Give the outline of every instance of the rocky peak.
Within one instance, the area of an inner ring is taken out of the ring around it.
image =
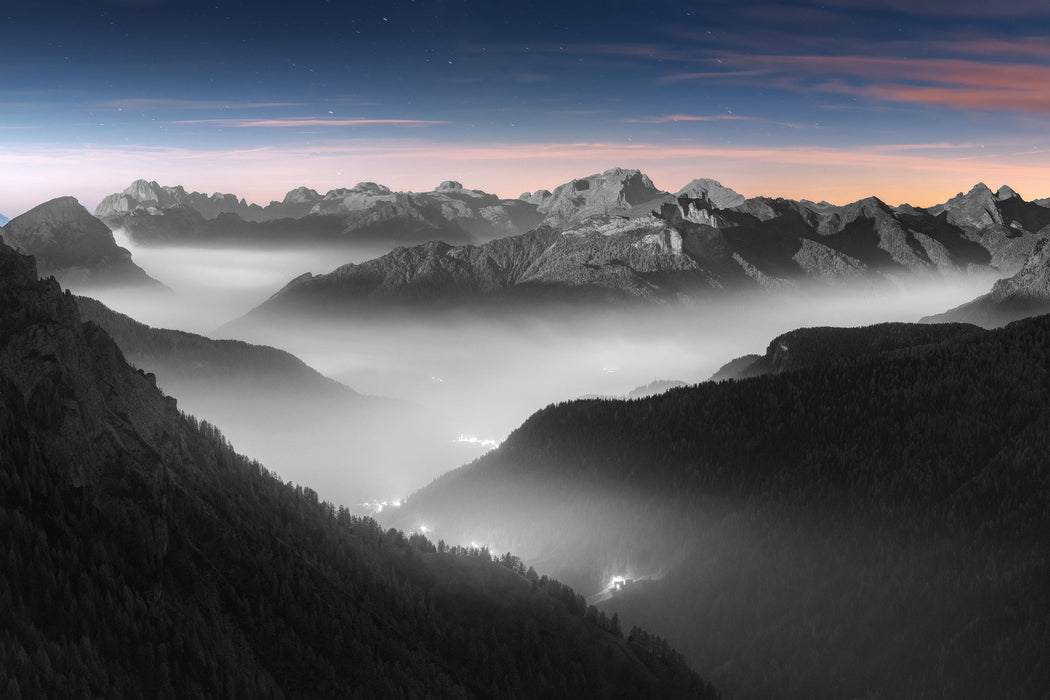
[[[1002,185],[996,192],[994,196],[997,201],[1003,201],[1014,198],[1019,198],[1019,194],[1010,187],[1006,185]]]
[[[964,194],[960,192],[946,203],[930,208],[929,212],[935,215],[945,214],[948,222],[954,225],[962,227],[980,227],[992,225],[1000,225],[1004,223],[1002,215],[997,205],[997,199],[990,189],[981,181],[975,185],[970,191]]]
[[[320,194],[316,191],[310,188],[304,187],[298,187],[288,192],[281,203],[286,204],[300,204],[315,201],[321,198]]]
[[[159,193],[162,189],[157,182],[143,179],[137,179],[128,187],[123,190],[122,194],[133,198],[139,202],[159,202]]]
[[[624,215],[634,206],[654,200],[667,193],[657,189],[649,178],[638,170],[613,168],[601,173],[570,181],[561,185],[537,207],[541,214],[546,215],[545,224],[560,226],[595,215]]]
[[[67,196],[58,198],[40,205],[11,221],[2,230],[6,242],[18,250],[35,257],[43,275],[55,275],[65,284],[93,283],[98,284],[158,284],[131,262],[129,251],[116,245],[112,232],[104,223],[90,214],[75,198]]]
[[[679,197],[704,201],[708,208],[726,209],[742,205],[747,200],[743,196],[731,189],[724,186],[716,180],[704,178],[699,178],[693,180],[675,194]]]
[[[434,190],[438,192],[451,191],[459,191],[463,190],[463,185],[456,181],[444,181]]]
[[[361,192],[379,195],[385,195],[393,193],[389,187],[369,181],[370,182],[359,182],[350,190],[356,192]]]

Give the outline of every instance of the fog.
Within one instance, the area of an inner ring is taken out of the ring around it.
[[[621,396],[656,379],[702,382],[728,361],[743,354],[762,352],[774,336],[801,326],[830,325],[856,326],[885,321],[910,321],[957,306],[989,290],[989,277],[961,277],[950,280],[899,283],[885,287],[739,295],[731,302],[699,303],[671,308],[564,312],[550,310],[505,318],[460,314],[374,317],[354,320],[308,319],[237,327],[235,338],[288,350],[318,371],[362,393],[408,401],[429,417],[416,422],[391,419],[369,422],[370,458],[354,459],[354,432],[343,429],[327,437],[321,429],[308,436],[280,435],[279,423],[260,416],[268,411],[258,397],[243,399],[257,404],[239,414],[227,398],[207,396],[205,389],[183,408],[216,414],[202,416],[226,431],[237,449],[273,467],[283,478],[316,488],[323,497],[342,503],[401,498],[447,470],[473,459],[500,441],[532,413],[550,403],[594,395]],[[300,274],[328,272],[342,264],[370,258],[376,250],[285,249],[269,250],[137,246],[117,231],[118,242],[131,250],[136,263],[170,288],[171,292],[90,291],[105,304],[150,325],[208,334],[253,308]],[[342,455],[339,477],[326,478],[324,470],[335,454]],[[378,459],[376,445],[389,442],[406,448]],[[348,422],[324,421],[326,430]]]

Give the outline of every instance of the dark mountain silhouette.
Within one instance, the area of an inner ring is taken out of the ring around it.
[[[1050,474],[1045,467],[1050,434],[1050,317],[1043,316],[990,332],[968,327],[878,326],[840,331],[813,329],[790,334],[787,353],[766,355],[778,374],[686,387],[636,401],[590,400],[554,405],[536,413],[493,452],[433,482],[388,516],[391,522],[425,522],[446,541],[477,541],[515,550],[527,561],[590,593],[628,624],[639,623],[666,637],[733,698],[921,697],[928,698],[1040,697],[1050,685],[1050,668],[1043,652],[1050,619],[1050,558],[1044,537],[1050,526]],[[811,361],[791,362],[809,343]]]
[[[130,251],[116,245],[111,232],[104,223],[92,216],[72,197],[61,197],[42,204],[8,222],[2,230],[3,241],[19,251],[34,256],[43,276],[54,275],[64,286],[81,287],[132,286],[164,287],[132,262]]]
[[[0,684],[6,697],[666,697],[714,697],[710,687],[688,670],[665,642],[634,629],[625,640],[617,620],[586,606],[572,590],[526,569],[510,554],[495,562],[486,552],[439,549],[418,534],[409,537],[320,501],[312,490],[281,483],[258,464],[239,456],[214,428],[180,412],[147,375],[128,366],[116,344],[95,323],[80,323],[76,303],[52,280],[38,281],[32,260],[0,244],[0,552],[5,567],[0,582]]]
[[[923,323],[967,322],[990,328],[1001,326],[1018,319],[1050,313],[1050,247],[1045,239],[1037,244],[1021,269],[1011,277],[996,281],[990,292],[972,301],[941,314],[923,318]]]
[[[846,328],[829,327],[801,328],[781,335],[770,342],[764,355],[748,355],[735,359],[721,368],[710,380],[737,379],[793,371],[815,366],[850,361],[867,356],[943,342],[958,337],[972,334],[981,330],[978,326],[961,323],[926,325],[903,323],[884,323],[866,327]]]

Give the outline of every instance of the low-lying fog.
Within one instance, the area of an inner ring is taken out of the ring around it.
[[[729,360],[746,353],[762,353],[773,336],[806,325],[864,325],[885,321],[909,321],[959,305],[989,290],[991,279],[972,277],[943,282],[910,282],[890,291],[830,288],[820,295],[797,293],[753,294],[730,303],[697,305],[688,308],[564,315],[552,313],[527,322],[466,317],[371,320],[337,323],[305,319],[297,323],[261,325],[242,332],[240,339],[286,349],[320,372],[363,393],[408,400],[435,412],[449,428],[448,441],[477,439],[457,450],[443,450],[432,464],[381,466],[385,475],[370,474],[357,488],[341,480],[338,488],[324,488],[306,479],[317,470],[298,469],[285,458],[278,470],[283,478],[314,486],[325,498],[345,504],[365,498],[390,499],[425,484],[441,473],[480,454],[494,442],[502,440],[530,414],[548,404],[587,395],[621,395],[657,379],[703,381]],[[172,289],[172,293],[91,292],[107,305],[150,325],[211,334],[217,327],[247,312],[302,272],[327,272],[344,263],[368,259],[375,251],[259,250],[141,247],[120,236],[117,241],[132,251],[135,262]],[[273,441],[272,434],[256,441],[241,425],[233,444],[241,451],[267,462],[256,446]],[[390,425],[388,440],[414,441],[406,426]],[[375,493],[362,493],[363,483]]]

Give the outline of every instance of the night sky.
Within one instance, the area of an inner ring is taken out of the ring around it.
[[[396,189],[429,190],[447,178],[509,197],[616,166],[641,168],[663,189],[676,190],[695,177],[713,177],[749,196],[761,194],[846,202],[873,194],[891,203],[934,204],[980,181],[1011,185],[1027,198],[1050,197],[1050,6],[1043,0],[832,0],[824,2],[471,2],[189,2],[112,0],[100,2],[7,2],[0,11],[0,213],[13,216],[51,197],[73,194],[89,207],[140,177],[194,190],[232,192],[263,204],[302,184],[322,191],[371,179]]]

